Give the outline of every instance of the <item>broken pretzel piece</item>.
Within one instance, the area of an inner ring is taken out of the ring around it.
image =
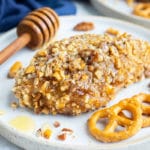
[[[150,126],[150,105],[143,104],[145,103],[150,104],[150,94],[141,93],[139,94],[138,94],[132,97],[134,99],[140,102],[142,110],[142,121],[143,119],[142,123],[143,122],[142,126],[143,128],[146,127]],[[123,117],[123,116],[127,119],[129,118],[122,112],[121,111],[119,115]]]
[[[146,18],[150,18],[150,3],[141,3],[137,4],[134,8],[133,13],[134,14],[138,16],[140,16]]]

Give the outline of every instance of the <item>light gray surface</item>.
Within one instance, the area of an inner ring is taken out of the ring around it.
[[[75,3],[77,7],[77,15],[84,15],[82,16],[89,15],[96,15],[100,14],[88,3],[90,2],[87,2],[86,0],[82,2],[78,1],[75,1]],[[0,137],[0,150],[21,150],[23,149],[19,148],[5,139],[1,136]]]

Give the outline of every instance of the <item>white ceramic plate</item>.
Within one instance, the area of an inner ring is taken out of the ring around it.
[[[63,150],[64,149],[90,149],[88,150],[112,149],[123,148],[144,142],[150,139],[149,135],[150,133],[150,128],[143,129],[137,134],[133,137],[128,139],[121,142],[110,144],[103,143],[96,141],[93,137],[88,134],[86,124],[87,120],[92,113],[93,112],[83,114],[79,116],[73,117],[64,116],[60,115],[55,116],[49,115],[37,115],[27,109],[21,108],[14,110],[10,107],[10,103],[16,99],[11,91],[14,84],[14,80],[7,78],[7,74],[10,67],[14,62],[18,60],[23,62],[24,66],[28,64],[31,58],[35,53],[35,52],[25,48],[19,52],[12,57],[4,64],[0,66],[0,110],[4,110],[6,113],[0,117],[0,134],[12,142],[23,148],[28,149],[39,149],[39,150],[43,149],[45,150],[49,149],[53,150],[59,149]],[[96,17],[92,16],[88,17],[79,17],[72,16],[66,17],[61,18],[61,27],[58,34],[56,38],[61,39],[65,37],[69,37],[76,34],[80,34],[83,32],[76,32],[72,30],[74,26],[78,23],[82,21],[92,21],[95,25],[95,29],[88,33],[95,33],[100,34],[104,32],[108,27],[116,28],[122,31],[125,31],[132,34],[136,37],[146,40],[150,40],[150,31],[135,25],[117,20],[103,17]],[[36,130],[41,127],[45,123],[49,123],[53,131],[52,136],[50,140],[46,140],[42,138],[35,137],[35,132],[31,133],[26,133],[20,132],[10,126],[8,123],[13,117],[23,115],[30,116],[36,123]],[[129,97],[140,92],[144,92],[148,93],[148,83],[150,83],[150,79],[147,79],[133,85],[125,89],[123,89],[118,93],[116,98],[108,104],[111,105],[118,102],[121,98]],[[75,138],[68,137],[64,142],[57,140],[57,135],[60,131],[64,127],[73,129]],[[4,48],[6,45],[16,38],[15,29],[6,34],[0,38],[0,49]],[[54,128],[53,125],[54,121],[58,121],[62,124],[60,128]]]
[[[150,19],[146,19],[132,14],[132,8],[128,6],[126,2],[123,0],[91,0],[91,2],[96,9],[100,12],[107,16],[109,16],[122,19],[135,23],[136,23],[145,27],[146,27],[150,28]]]

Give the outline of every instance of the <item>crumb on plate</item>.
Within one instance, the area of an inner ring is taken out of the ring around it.
[[[109,28],[104,32],[111,35],[116,36],[120,34],[120,31],[116,29],[112,28]]]
[[[73,29],[76,31],[87,31],[95,29],[94,28],[94,24],[91,22],[80,22],[82,23],[78,23]]]
[[[51,137],[52,131],[53,130],[47,129],[43,132],[43,136],[45,139],[49,139]]]
[[[52,131],[49,125],[50,124],[44,124],[43,126],[36,131],[36,136],[38,137],[42,137],[46,139],[50,139],[51,135],[52,135]]]
[[[59,134],[57,137],[59,140],[64,141],[66,140],[66,133],[61,133],[63,134]]]
[[[55,125],[53,126],[57,128],[60,127],[60,122],[56,121],[55,121],[53,125]]]
[[[73,130],[68,128],[64,128],[60,131],[64,132],[68,132],[73,133]]]
[[[39,137],[43,136],[42,135],[42,131],[40,127],[36,132],[36,136]]]
[[[12,102],[11,104],[11,108],[15,109],[19,107],[17,106],[19,106],[17,102]]]
[[[16,61],[10,68],[8,74],[9,79],[10,78],[14,78],[19,70],[22,68],[22,63],[20,61]]]

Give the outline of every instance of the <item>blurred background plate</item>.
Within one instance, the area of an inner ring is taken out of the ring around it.
[[[132,14],[132,8],[128,6],[126,2],[123,0],[91,0],[92,5],[100,12],[104,15],[107,16],[123,19],[129,21],[143,26],[146,27],[150,28],[150,19],[146,19]]]

